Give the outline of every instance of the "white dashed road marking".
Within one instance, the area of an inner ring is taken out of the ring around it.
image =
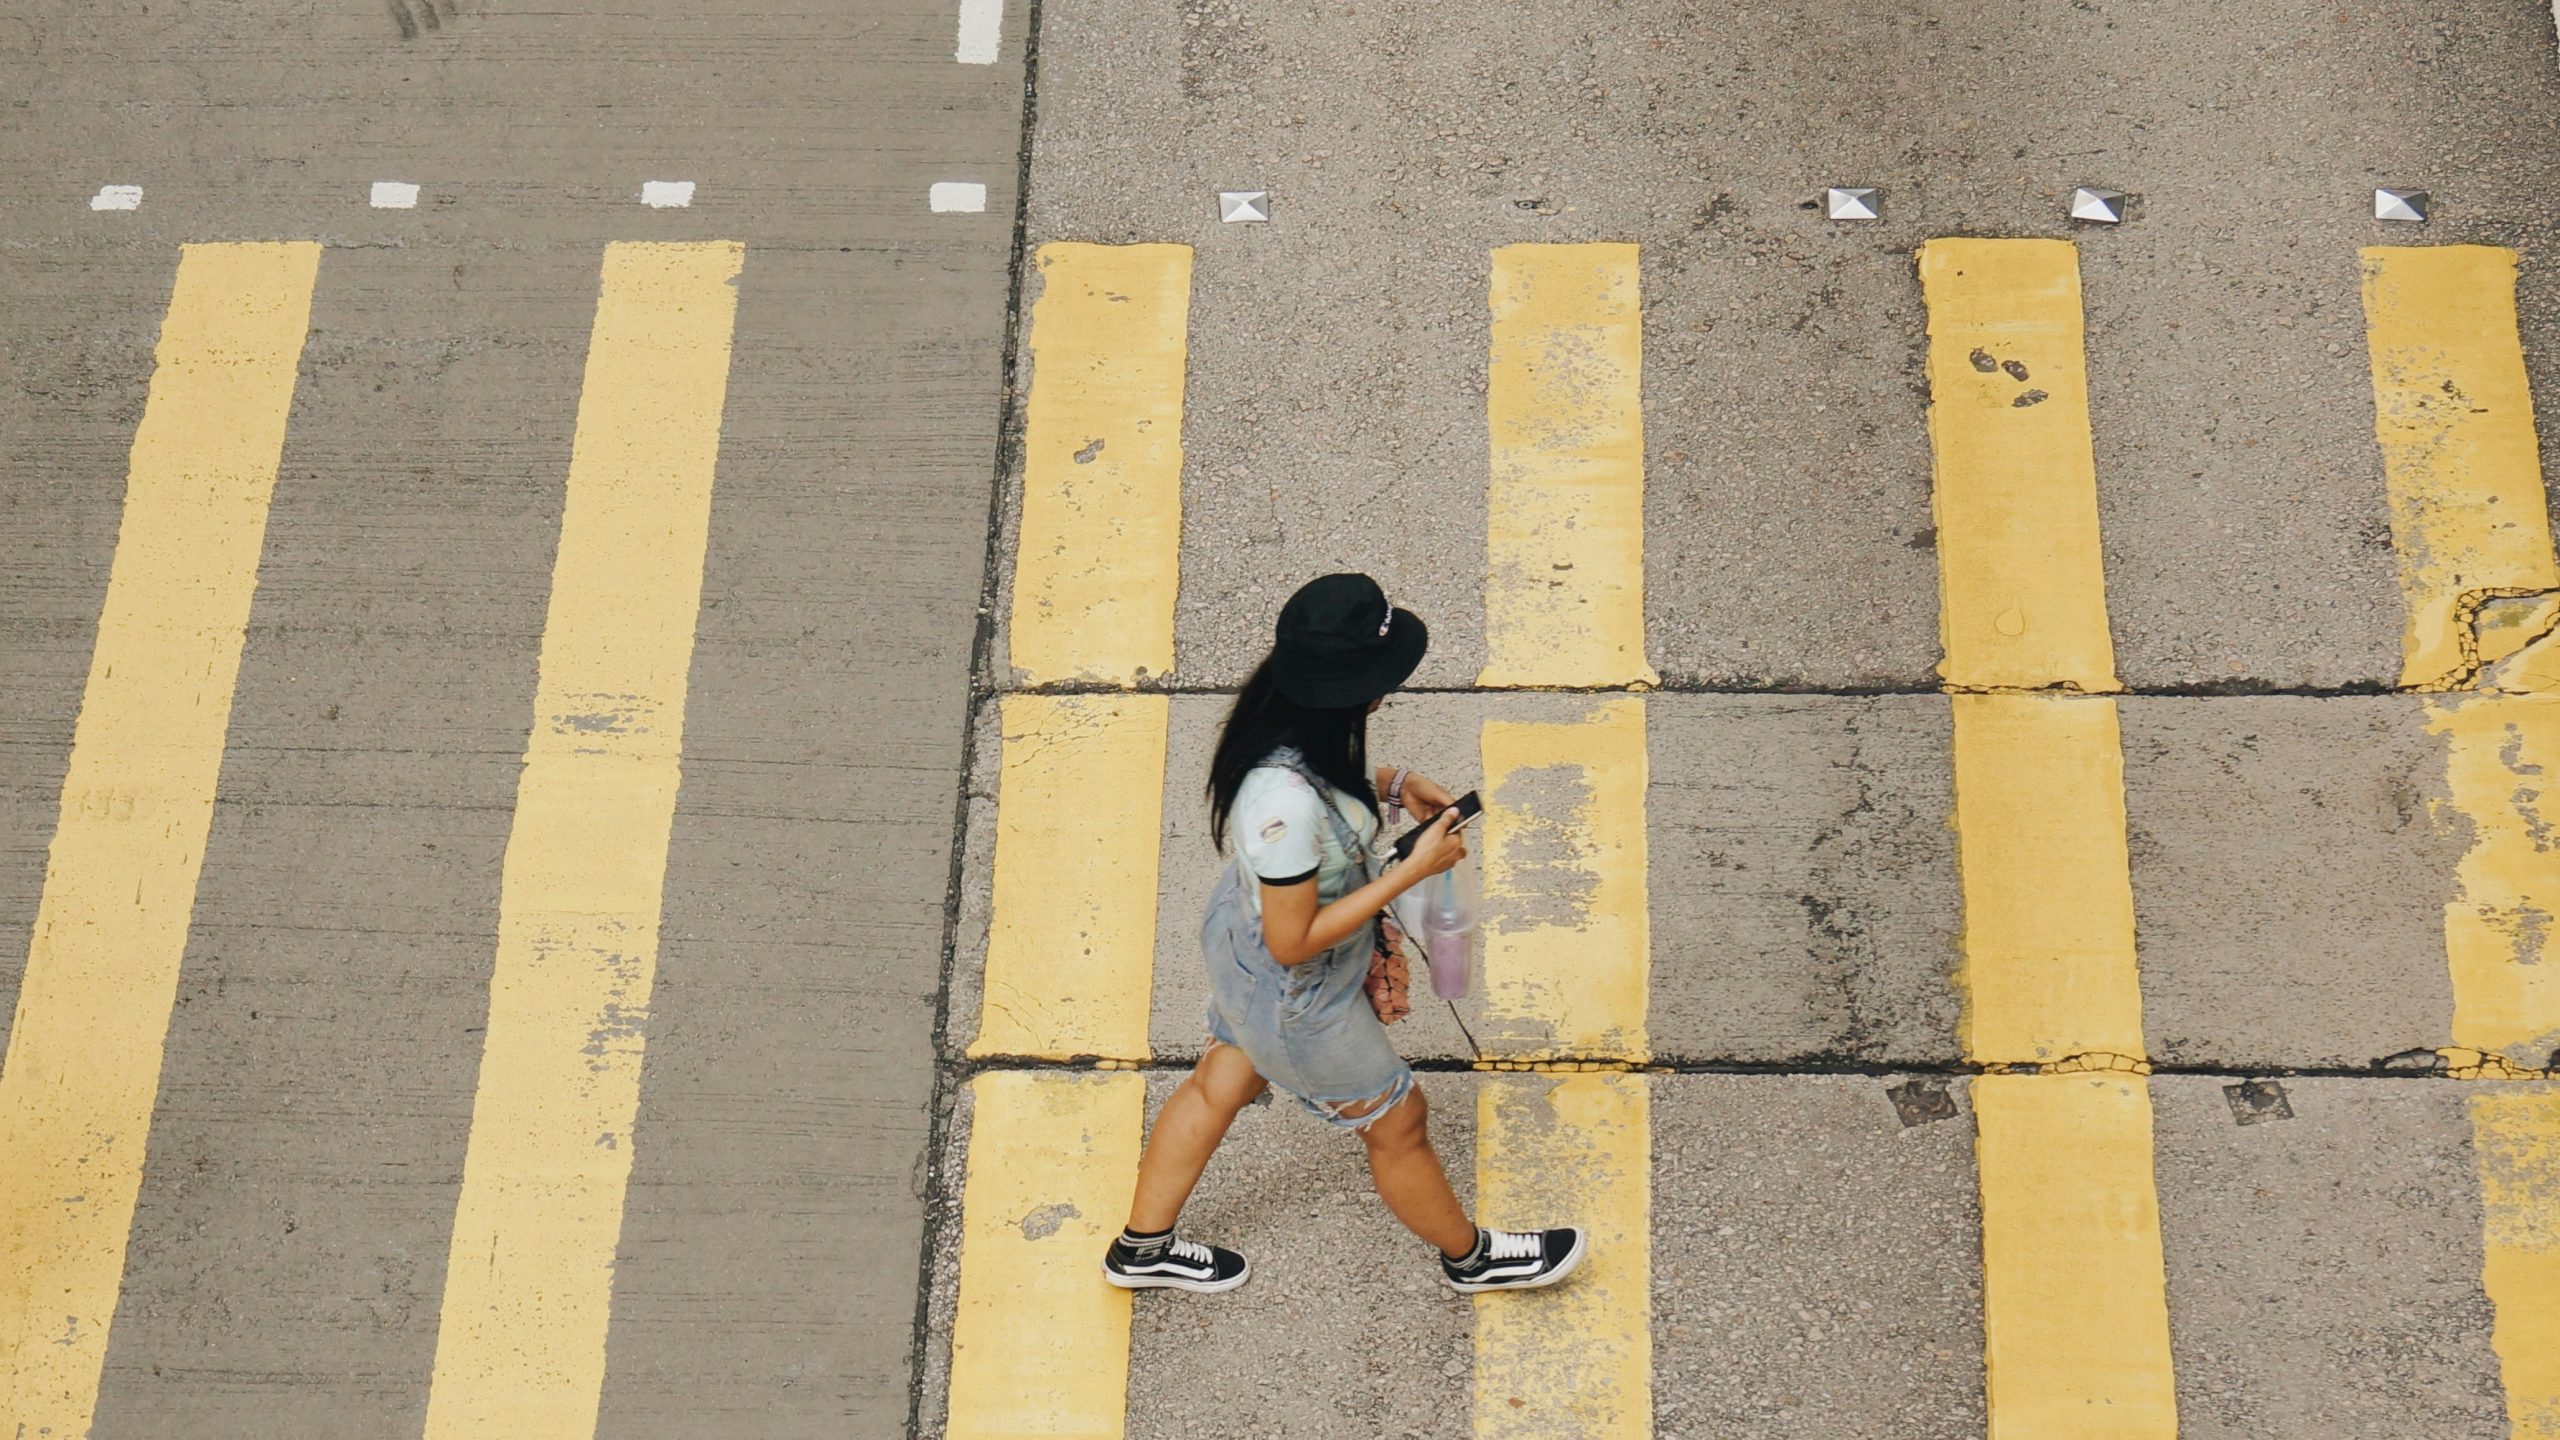
[[[129,211],[140,209],[143,197],[143,188],[137,185],[106,185],[89,201],[92,211]]]
[[[415,209],[421,188],[413,183],[393,181],[377,181],[372,183],[369,202],[374,209]]]
[[[998,59],[1002,21],[1002,0],[960,0],[955,60],[961,64],[992,65]]]
[[[671,181],[653,180],[644,182],[641,194],[643,203],[653,208],[688,208],[693,201],[696,183],[690,181]]]
[[[934,183],[929,190],[929,207],[935,213],[979,213],[985,210],[987,192],[984,183],[947,181]]]

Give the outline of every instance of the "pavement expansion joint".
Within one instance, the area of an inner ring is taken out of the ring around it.
[[[2051,1062],[1986,1062],[1957,1059],[1859,1059],[1816,1055],[1770,1059],[1656,1055],[1642,1063],[1621,1058],[1556,1057],[1532,1061],[1477,1059],[1461,1056],[1414,1056],[1407,1061],[1418,1074],[1633,1073],[1676,1076],[1816,1076],[1939,1081],[2001,1075],[2115,1074],[2236,1080],[2560,1080],[2560,1062],[2544,1069],[2520,1064],[2506,1057],[2459,1047],[2420,1047],[2360,1064],[2277,1065],[2204,1061],[2174,1063],[2092,1051]],[[1144,1058],[1002,1054],[973,1057],[946,1052],[937,1065],[956,1085],[982,1074],[1011,1071],[1118,1072],[1176,1076],[1191,1074],[1198,1057],[1186,1054]]]
[[[1973,695],[2087,696],[2120,699],[2212,699],[2227,698],[2360,699],[2391,695],[2426,694],[2463,688],[2453,683],[2408,687],[2381,680],[2332,685],[2289,685],[2247,678],[2092,690],[2067,685],[2034,688],[1949,686],[1943,682],[1919,681],[1898,684],[1832,685],[1783,682],[1719,683],[1667,679],[1646,687],[1496,687],[1416,684],[1398,687],[1398,697],[1445,696],[1481,697],[1526,694],[1705,696],[1753,696],[1855,699]],[[1151,694],[1193,698],[1231,699],[1239,692],[1233,683],[1151,680],[1132,685],[1085,682],[1057,682],[1028,686],[983,687],[975,696],[977,704],[1011,695],[1059,696]]]
[[[2520,1064],[2506,1055],[2463,1047],[2449,1046],[2403,1051],[2382,1061],[2383,1067],[2395,1073],[2411,1073],[2459,1080],[2536,1081],[2560,1079],[2560,1051],[2555,1051],[2542,1068]]]
[[[2054,1061],[2040,1062],[1987,1062],[1978,1067],[1978,1073],[2003,1075],[2118,1073],[2148,1076],[2156,1072],[2153,1063],[2144,1057],[2094,1051],[2074,1054]]]

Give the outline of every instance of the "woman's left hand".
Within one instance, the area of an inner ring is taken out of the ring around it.
[[[1403,790],[1404,805],[1407,812],[1419,819],[1426,819],[1455,803],[1456,797],[1439,784],[1418,773],[1408,773]]]

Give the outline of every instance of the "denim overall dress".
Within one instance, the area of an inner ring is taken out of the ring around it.
[[[1280,965],[1269,953],[1247,886],[1258,885],[1239,854],[1210,893],[1201,939],[1210,985],[1206,1022],[1213,1040],[1240,1048],[1262,1076],[1330,1124],[1357,1131],[1401,1102],[1413,1087],[1413,1073],[1392,1045],[1364,989],[1376,945],[1376,926],[1366,923],[1336,947],[1293,967]],[[1337,841],[1351,862],[1342,894],[1370,883],[1376,863],[1333,801],[1331,785],[1285,751],[1270,761],[1292,771],[1313,788]],[[1342,1114],[1345,1107],[1365,1107],[1359,1116]],[[1320,895],[1320,904],[1340,898]]]

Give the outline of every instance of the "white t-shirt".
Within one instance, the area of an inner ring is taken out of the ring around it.
[[[1297,883],[1313,874],[1317,880],[1319,904],[1329,904],[1347,892],[1353,857],[1342,848],[1335,826],[1326,820],[1315,786],[1275,758],[1247,772],[1228,816],[1229,833],[1235,838],[1239,860],[1251,878],[1270,883]],[[1329,787],[1333,804],[1365,850],[1374,850],[1379,821],[1355,795]],[[1261,914],[1261,886],[1245,886],[1255,915]]]

